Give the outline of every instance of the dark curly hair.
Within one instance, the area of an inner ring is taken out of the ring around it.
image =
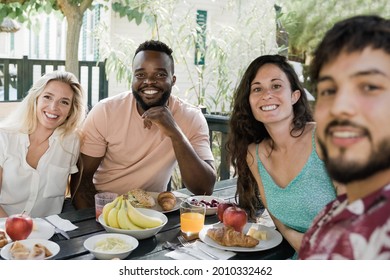
[[[162,52],[166,54],[167,54],[171,61],[172,69],[172,73],[174,73],[174,60],[172,55],[173,51],[169,46],[164,43],[160,41],[154,40],[148,40],[139,45],[135,52],[133,59],[139,52],[144,51],[153,51]]]
[[[276,55],[265,55],[259,57],[252,61],[245,72],[233,97],[233,110],[230,118],[228,139],[226,147],[229,153],[232,166],[237,177],[237,184],[236,199],[238,196],[239,205],[248,210],[251,218],[254,218],[256,206],[260,204],[258,186],[249,168],[246,160],[248,147],[252,143],[259,143],[265,139],[272,140],[263,123],[256,120],[252,112],[249,101],[249,97],[251,84],[260,68],[266,64],[273,64],[280,68],[286,75],[291,85],[291,91],[299,90],[302,93],[299,99],[293,106],[293,127],[290,133],[293,137],[298,137],[302,134],[307,122],[313,121],[312,111],[310,107],[303,87],[300,82],[294,69],[288,62],[284,56]]]

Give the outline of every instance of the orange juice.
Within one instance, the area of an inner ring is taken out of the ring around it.
[[[191,212],[181,213],[180,218],[181,230],[182,232],[187,234],[188,235],[195,234],[199,233],[202,229],[204,225],[205,216],[203,215],[204,214]]]

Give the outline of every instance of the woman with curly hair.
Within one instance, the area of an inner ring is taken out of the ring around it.
[[[259,195],[262,203],[268,210],[277,228],[294,249],[298,252],[304,232],[308,229],[313,219],[325,205],[336,197],[336,193],[334,185],[328,176],[322,161],[318,155],[315,133],[315,125],[310,107],[304,90],[293,68],[287,61],[285,57],[278,55],[265,55],[257,58],[251,63],[244,74],[236,91],[233,102],[233,110],[230,121],[230,130],[227,148],[230,154],[232,164],[238,177],[237,186],[237,194],[240,206],[249,210],[250,215],[253,219]]]

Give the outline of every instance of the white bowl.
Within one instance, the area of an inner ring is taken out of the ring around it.
[[[84,241],[84,248],[91,252],[97,259],[104,260],[110,260],[115,258],[122,259],[126,258],[133,250],[137,248],[139,244],[138,240],[131,236],[122,234],[114,233],[107,233],[95,235],[91,237]],[[118,251],[108,251],[96,250],[96,243],[103,240],[107,238],[117,238],[122,240],[130,246],[127,249]]]
[[[206,201],[207,202],[211,203],[212,200],[215,200],[219,202],[217,203],[221,203],[225,201],[226,200],[213,196],[205,196],[200,195],[196,196],[192,196],[186,199],[189,201],[190,201],[193,199],[195,199],[200,202],[202,200]],[[211,207],[206,205],[206,215],[213,215],[217,213],[217,207]]]
[[[154,228],[139,230],[128,230],[116,228],[111,227],[105,224],[103,217],[103,215],[100,215],[98,220],[103,227],[104,227],[107,232],[115,233],[119,233],[129,235],[139,240],[145,239],[153,236],[157,234],[163,227],[168,221],[168,219],[166,215],[162,213],[155,210],[144,208],[136,208],[137,210],[146,215],[159,218],[162,220],[162,224],[159,226]]]

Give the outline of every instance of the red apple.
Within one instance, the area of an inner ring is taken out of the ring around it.
[[[242,232],[245,225],[246,225],[247,221],[247,214],[245,210],[236,206],[231,206],[226,209],[223,214],[223,225],[233,227],[235,231]]]
[[[223,222],[223,214],[225,210],[229,207],[233,206],[236,204],[229,202],[221,202],[223,203],[219,203],[217,207],[217,215],[220,222]]]
[[[5,228],[6,232],[10,238],[14,241],[19,240],[23,240],[27,238],[30,234],[32,232],[33,226],[33,221],[28,215],[24,214],[16,214],[10,216],[6,219]]]

